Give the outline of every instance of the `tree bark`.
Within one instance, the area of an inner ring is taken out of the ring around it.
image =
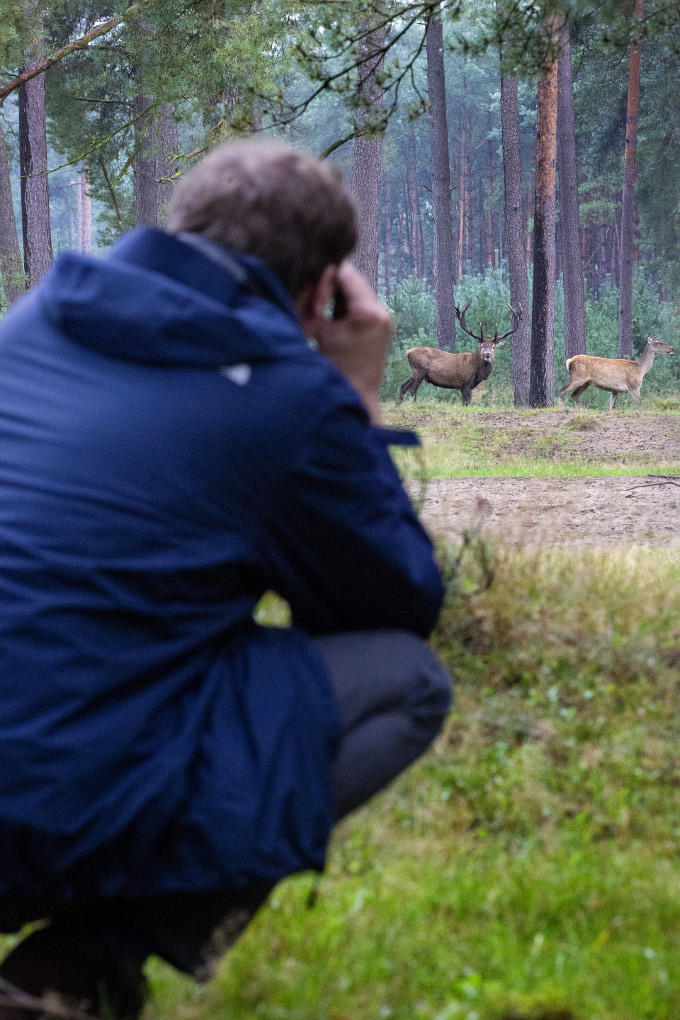
[[[554,373],[553,351],[554,347],[555,252],[556,154],[557,130],[557,59],[553,59],[540,75],[537,91],[537,110],[535,172],[534,248],[531,354],[530,403],[533,407],[553,405]]]
[[[575,125],[569,28],[566,24],[562,29],[558,73],[558,153],[561,244],[565,309],[565,358],[585,353],[585,312],[584,281],[579,230],[579,202],[575,139]]]
[[[0,273],[5,302],[10,305],[25,292],[25,277],[13,204],[10,172],[4,133],[0,123]]]
[[[92,220],[91,211],[92,201],[88,186],[87,167],[83,166],[78,175],[77,182],[77,245],[80,252],[86,254],[92,250]]]
[[[366,60],[360,67],[357,88],[360,104],[356,116],[357,130],[367,132],[354,138],[351,189],[357,207],[358,231],[358,242],[353,255],[353,263],[366,277],[375,291],[378,286],[378,228],[380,188],[382,164],[382,135],[369,132],[383,103],[383,91],[375,79],[375,74],[382,66],[385,37],[384,30],[379,30],[366,37],[360,48],[360,56]]]
[[[501,75],[501,110],[505,206],[506,242],[509,269],[511,304],[513,308],[522,310],[519,327],[512,339],[514,402],[515,406],[529,406],[530,396],[530,344],[528,282],[526,258],[526,234],[522,200],[522,180],[517,77]]]
[[[495,263],[494,225],[493,208],[493,200],[495,189],[495,165],[494,150],[490,136],[491,128],[491,111],[488,112],[488,122],[489,136],[487,140],[487,249],[486,263],[489,268],[493,268]]]
[[[632,43],[630,55],[623,188],[622,198],[619,303],[618,357],[630,357],[632,353],[632,297],[635,224],[634,220],[635,202],[636,156],[638,127],[640,80],[641,43],[636,40]],[[644,17],[644,0],[636,0],[632,18],[640,20]]]
[[[408,162],[407,171],[407,182],[410,210],[410,216],[414,270],[415,275],[422,278],[424,275],[422,229],[418,191],[417,168],[417,149],[414,130],[412,125],[409,134]]]
[[[438,10],[428,21],[426,40],[428,91],[430,115],[430,152],[434,230],[434,272],[437,327],[437,343],[440,348],[449,351],[455,351],[455,320],[453,245],[451,214],[451,185],[446,98],[445,74],[443,54],[443,32],[440,12]]]
[[[169,178],[172,172],[171,156],[178,150],[178,129],[174,119],[174,108],[171,104],[154,105],[153,97],[137,94],[134,100],[133,112],[138,118],[135,123],[134,192],[135,224],[159,227],[164,223],[166,209],[172,192],[172,184]]]
[[[390,268],[391,264],[392,238],[392,213],[391,190],[391,182],[388,174],[385,181],[385,228],[383,256],[384,260],[384,278],[385,284],[384,288],[385,300],[389,301],[391,293]]]
[[[458,281],[465,274],[465,254],[467,193],[466,159],[465,150],[465,126],[463,125],[460,147],[459,182],[458,191],[458,239],[457,250],[458,264],[456,277]]]
[[[22,222],[24,253],[24,266],[29,286],[36,284],[46,273],[52,262],[47,155],[45,98],[45,77],[43,73],[28,80],[19,90],[19,134]],[[27,12],[31,19],[34,38],[27,56],[26,70],[41,62],[42,55],[42,39],[43,23],[38,0],[28,0]]]

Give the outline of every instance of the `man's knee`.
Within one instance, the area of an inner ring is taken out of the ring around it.
[[[392,657],[401,679],[401,686],[404,703],[415,718],[429,719],[444,718],[449,710],[452,699],[452,681],[448,672],[424,640],[409,632],[397,631],[388,633]]]
[[[330,677],[344,732],[350,731],[372,716],[395,712],[419,722],[443,720],[450,705],[452,693],[451,680],[446,670],[422,639],[407,631],[385,629],[338,634],[316,639],[316,643]]]

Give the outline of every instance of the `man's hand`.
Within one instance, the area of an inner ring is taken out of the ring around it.
[[[318,319],[314,326],[313,336],[317,341],[320,352],[330,359],[360,394],[373,424],[380,424],[378,393],[392,332],[392,320],[388,311],[380,302],[366,279],[350,262],[346,260],[335,270],[336,316],[332,319]]]

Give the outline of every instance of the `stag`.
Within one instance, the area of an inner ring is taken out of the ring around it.
[[[490,375],[495,359],[496,348],[518,329],[521,315],[521,305],[517,311],[509,306],[512,317],[512,327],[499,337],[497,329],[493,336],[484,336],[481,323],[479,336],[467,328],[465,317],[470,302],[468,301],[462,310],[456,306],[456,315],[462,329],[479,343],[475,352],[453,353],[430,347],[417,347],[409,350],[406,354],[411,370],[411,377],[401,385],[399,401],[403,400],[406,393],[411,392],[414,400],[421,384],[424,380],[437,387],[460,390],[463,405],[470,405],[472,390]]]
[[[667,343],[654,337],[649,337],[639,360],[613,359],[584,355],[577,355],[565,361],[571,380],[560,391],[560,398],[570,394],[578,404],[580,395],[592,384],[610,393],[610,410],[614,409],[618,396],[622,393],[628,392],[633,398],[639,410],[642,406],[640,392],[642,380],[651,368],[656,354],[674,354],[674,348]]]

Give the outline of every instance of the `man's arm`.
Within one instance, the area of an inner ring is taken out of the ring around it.
[[[443,595],[442,583],[429,538],[419,523],[388,452],[380,430],[370,427],[360,407],[354,402],[338,403],[337,398],[323,420],[315,426],[312,440],[300,453],[295,464],[286,471],[286,478],[280,490],[281,498],[271,505],[267,527],[268,539],[263,554],[273,586],[291,605],[295,624],[312,633],[373,628],[400,628],[425,636],[436,622]]]
[[[304,324],[307,334],[317,340],[319,351],[335,365],[359,394],[373,424],[379,424],[381,419],[378,394],[392,332],[392,321],[389,312],[378,300],[367,279],[347,260],[338,267],[328,267],[318,288],[319,298],[312,315],[305,317]],[[324,318],[325,294],[334,293],[335,312],[332,319]]]

